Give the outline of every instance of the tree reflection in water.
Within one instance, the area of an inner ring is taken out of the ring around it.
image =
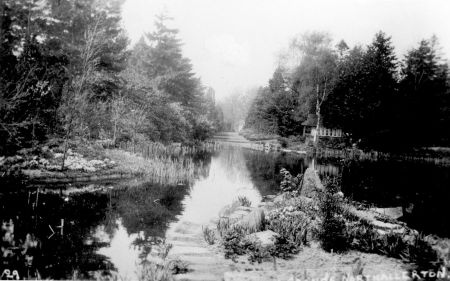
[[[1,273],[6,269],[11,271],[17,270],[21,278],[52,278],[57,279],[72,278],[75,273],[77,278],[92,278],[91,270],[109,270],[115,268],[105,257],[96,253],[104,244],[93,238],[85,239],[90,236],[93,225],[97,225],[103,221],[108,199],[107,194],[97,193],[76,194],[70,197],[63,197],[53,193],[37,192],[32,193],[25,190],[1,194],[0,202],[1,210],[0,219],[2,223],[2,255],[0,267]],[[59,227],[64,218],[64,227],[62,233]]]
[[[145,260],[154,246],[162,243],[168,224],[176,219],[183,209],[181,201],[189,193],[189,182],[172,186],[150,183],[137,183],[133,181],[112,185],[92,185],[87,188],[75,189],[71,186],[66,187],[76,192],[69,192],[65,189],[60,192],[56,189],[31,189],[17,183],[0,193],[1,250],[0,265],[0,274],[9,269],[10,276],[15,269],[20,278],[81,279],[94,279],[99,275],[109,275],[117,270],[110,257],[101,253],[108,248],[122,225],[127,239],[132,238],[131,244],[139,253],[140,262]],[[211,153],[204,152],[195,156],[196,170],[196,177],[204,177],[208,174]],[[61,232],[62,219],[64,225]]]

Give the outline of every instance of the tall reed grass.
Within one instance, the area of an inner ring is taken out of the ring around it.
[[[142,155],[145,158],[153,158],[151,159],[159,158],[177,158],[183,156],[192,156],[197,153],[204,152],[211,152],[219,148],[218,144],[211,142],[204,142],[194,146],[180,145],[182,144],[177,143],[166,145],[156,142],[150,142],[140,143],[136,144],[131,142],[120,143],[119,148],[122,150]]]
[[[117,149],[106,150],[106,156],[114,160],[118,165],[117,169],[123,172],[126,172],[141,176],[150,181],[162,184],[176,184],[188,182],[194,178],[196,174],[196,169],[202,167],[202,163],[195,164],[192,158],[188,157],[173,157],[163,154],[156,154],[145,157],[140,154]]]

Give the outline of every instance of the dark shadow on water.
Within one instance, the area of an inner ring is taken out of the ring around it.
[[[435,234],[445,237],[450,237],[450,220],[445,219],[448,211],[447,202],[450,198],[450,167],[437,165],[432,163],[413,161],[383,160],[376,161],[362,160],[345,160],[337,158],[321,158],[315,160],[315,167],[322,178],[329,176],[333,177],[342,176],[342,190],[345,196],[359,202],[365,203],[370,207],[384,208],[401,207],[404,215],[400,219],[407,222],[409,226],[427,234]],[[262,195],[274,194],[278,193],[281,179],[280,169],[285,168],[294,175],[304,172],[311,164],[312,159],[302,155],[297,155],[274,152],[269,153],[251,150],[244,150],[243,155],[252,180]]]
[[[108,195],[98,193],[88,193],[71,196],[69,200],[65,197],[50,193],[39,193],[37,200],[37,194],[26,191],[19,191],[14,193],[0,194],[0,199],[2,228],[1,232],[2,240],[2,261],[0,268],[1,273],[6,269],[17,270],[21,278],[31,278],[35,277],[48,278],[60,279],[71,278],[74,272],[78,272],[78,278],[91,278],[89,271],[113,269],[113,265],[109,263],[105,257],[95,253],[104,244],[94,238],[90,239],[89,243],[85,243],[87,237],[89,237],[93,226],[100,224],[103,220],[108,202]],[[64,228],[61,234],[61,220],[64,219]]]
[[[36,277],[58,279],[65,279],[74,277],[78,279],[94,279],[94,272],[108,272],[115,269],[109,258],[98,253],[99,248],[110,246],[108,241],[103,241],[95,235],[97,228],[101,226],[110,239],[114,236],[117,229],[117,219],[120,219],[129,234],[141,233],[132,243],[141,250],[143,260],[150,251],[151,247],[162,240],[169,224],[182,212],[183,208],[180,203],[188,192],[189,188],[181,185],[173,186],[167,186],[144,183],[138,186],[116,190],[111,190],[106,187],[94,192],[75,193],[61,196],[58,192],[41,190],[36,200],[37,193],[24,190],[12,193],[0,193],[0,219],[2,223],[1,238],[2,254],[0,268],[1,273],[6,269],[17,270],[21,278],[31,278]],[[61,219],[64,219],[64,226],[61,233]]]
[[[244,150],[243,153],[246,166],[250,173],[251,179],[256,187],[257,187],[262,196],[275,194],[280,191],[279,187],[282,179],[280,173],[281,168],[285,168],[294,175],[305,172],[309,165],[309,161],[307,158],[296,155],[284,153],[272,152],[267,153],[265,152],[250,150]]]
[[[342,185],[344,194],[353,198],[354,200],[378,207],[403,207],[403,219],[412,227],[426,233],[433,233],[441,236],[450,237],[450,222],[446,217],[448,210],[448,201],[450,197],[450,167],[421,162],[407,161],[347,161],[342,168]]]
[[[101,250],[109,248],[120,227],[124,228],[128,237],[126,242],[138,249],[140,261],[145,260],[153,246],[162,242],[167,228],[183,211],[182,200],[190,191],[190,182],[174,185],[168,185],[137,181],[105,183],[86,185],[43,186],[39,187],[26,186],[20,181],[0,182],[2,188],[0,192],[1,253],[0,260],[0,275],[6,270],[22,278],[57,279],[95,279],[96,274],[107,275],[117,270],[109,256],[101,254]],[[201,151],[187,156],[186,161],[194,162],[195,170],[194,178],[208,177],[212,152]],[[5,274],[2,278],[8,278]]]

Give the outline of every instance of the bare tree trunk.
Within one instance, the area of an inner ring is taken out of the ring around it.
[[[314,137],[314,143],[317,148],[319,138],[319,134],[321,118],[321,106],[325,99],[326,99],[327,93],[327,82],[325,81],[322,97],[320,94],[319,84],[318,83],[316,93],[317,93],[316,112],[317,120],[316,129],[316,133]]]
[[[113,138],[113,139],[112,143],[115,144],[116,139],[117,125],[117,120],[115,120],[114,123]]]
[[[319,135],[318,137],[320,126],[320,104],[319,89],[319,85],[317,85],[317,90],[316,88],[317,93],[316,110],[317,122],[316,127],[316,131],[314,135],[314,144],[316,147],[318,143]]]
[[[69,136],[70,138],[72,127],[71,129],[71,124],[69,124],[69,127],[64,138],[64,144],[63,157],[61,167],[61,171],[63,171],[65,167],[65,162],[67,154],[68,146]],[[71,120],[70,122],[72,122]]]
[[[75,131],[75,127],[74,122],[76,117],[74,115],[77,109],[76,100],[83,92],[84,88],[91,76],[94,71],[97,64],[97,59],[99,52],[99,50],[96,45],[99,35],[98,26],[100,21],[100,17],[96,22],[94,26],[86,31],[85,36],[86,42],[81,56],[82,60],[81,65],[81,70],[82,72],[80,76],[75,78],[72,82],[73,84],[73,92],[67,101],[69,110],[70,117],[67,121],[67,131],[64,140],[64,148],[63,159],[61,167],[61,171],[64,169],[69,139],[71,139],[73,131]]]

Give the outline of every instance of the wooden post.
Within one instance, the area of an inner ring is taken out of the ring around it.
[[[38,206],[39,192],[39,188],[37,188],[37,191],[35,205],[37,209]]]

